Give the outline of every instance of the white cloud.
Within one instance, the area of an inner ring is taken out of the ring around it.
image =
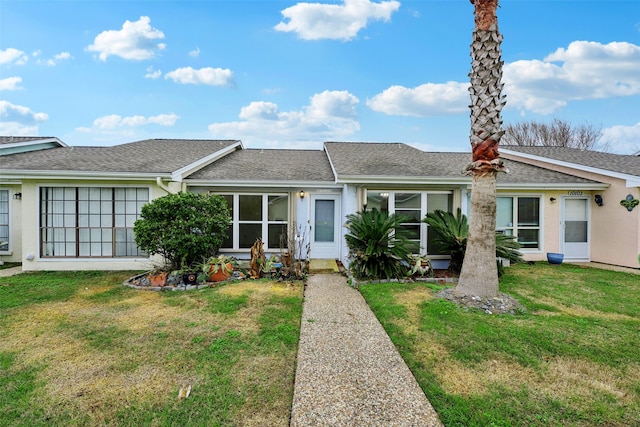
[[[10,77],[2,79],[0,79],[0,91],[5,90],[16,90],[23,89],[18,85],[22,82],[22,78],[14,76],[15,77]]]
[[[49,66],[55,66],[60,62],[66,60],[68,60],[72,58],[71,54],[68,52],[62,52],[60,53],[55,55],[51,58],[46,60],[42,59],[38,59],[37,62],[39,64],[43,64]],[[35,56],[39,56],[40,52],[36,54],[38,55],[34,54],[34,58]]]
[[[289,22],[281,22],[273,28],[278,31],[295,32],[301,38],[307,40],[331,39],[348,40],[354,38],[361,29],[365,28],[370,20],[378,20],[389,21],[392,13],[398,10],[400,6],[399,1],[384,1],[377,3],[367,0],[346,0],[340,5],[315,3],[298,3],[281,11],[283,18]]]
[[[207,67],[195,70],[191,67],[182,67],[165,74],[165,79],[172,79],[174,82],[184,84],[200,84],[216,86],[223,86],[233,84],[234,80],[234,76],[232,71],[228,69],[215,68]]]
[[[199,47],[195,47],[197,48],[189,52],[189,56],[194,57],[198,57],[200,55],[200,51]]]
[[[154,57],[157,51],[165,49],[166,45],[162,43],[157,43],[156,40],[161,39],[165,37],[163,32],[150,26],[150,18],[142,15],[138,21],[132,22],[127,20],[123,25],[121,30],[108,30],[104,31],[95,37],[93,44],[87,47],[87,51],[98,52],[100,60],[105,61],[111,54],[125,59],[138,60],[145,60]]]
[[[607,144],[611,152],[623,154],[632,154],[640,150],[640,122],[631,126],[613,126],[602,130],[600,142],[602,144]]]
[[[151,66],[147,68],[147,72],[144,77],[144,78],[155,79],[160,78],[162,74],[161,70],[154,70],[153,66]]]
[[[27,107],[16,105],[4,100],[0,100],[0,134],[9,135],[38,135],[38,124],[49,119],[47,113],[40,113],[34,112]]]
[[[172,113],[170,114],[162,114],[155,116],[151,116],[147,117],[138,115],[134,116],[124,117],[115,114],[101,117],[94,120],[92,125],[96,129],[105,130],[124,127],[137,127],[152,124],[157,124],[163,126],[173,126],[180,117],[177,115]]]
[[[573,100],[594,99],[640,94],[640,46],[625,42],[614,42],[607,44],[583,41],[574,41],[566,48],[559,48],[542,60],[522,60],[504,65],[505,92],[507,96],[507,107],[547,114],[552,113]]]
[[[469,100],[468,83],[450,82],[442,84],[427,83],[414,88],[408,88],[401,86],[392,86],[367,101],[367,105],[373,110],[390,115],[398,115],[419,117],[439,115],[459,114],[468,110]]]
[[[346,91],[325,91],[311,96],[309,105],[298,111],[281,112],[275,103],[261,101],[253,102],[241,109],[239,116],[242,121],[222,123],[216,123],[209,125],[209,130],[214,138],[228,138],[241,139],[249,144],[256,143],[277,144],[281,146],[294,142],[299,143],[306,140],[319,141],[334,139],[339,139],[352,134],[359,130],[360,126],[356,116],[356,106],[359,102],[358,98]]]
[[[576,41],[571,43],[567,49],[560,48],[543,59],[523,60],[505,64],[503,70],[504,93],[507,97],[507,108],[544,114],[550,114],[567,105],[569,101],[639,95],[640,88],[640,46],[624,42],[613,42],[605,45],[595,42]],[[426,83],[413,89],[400,86],[392,86],[367,101],[367,105],[372,109],[391,115],[401,115],[418,117],[448,114],[456,114],[468,111],[469,97],[467,90],[469,83],[449,82],[445,84]]]
[[[24,52],[14,48],[8,48],[4,50],[0,49],[0,64],[8,64],[13,63],[17,65],[24,65],[28,60],[28,56]]]

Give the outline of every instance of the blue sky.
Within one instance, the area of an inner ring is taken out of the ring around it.
[[[321,149],[323,141],[403,142],[428,151],[469,151],[468,75],[470,68],[469,46],[473,27],[473,7],[468,0],[426,1],[357,0],[305,2],[281,1],[63,1],[1,0],[0,5],[0,134],[55,136],[70,145],[111,145],[150,138],[240,139],[246,147]],[[590,124],[602,129],[601,142],[610,142],[612,152],[631,153],[640,150],[640,1],[532,1],[502,0],[498,14],[503,40],[504,79],[507,106],[503,113],[504,122],[566,120],[575,125]]]

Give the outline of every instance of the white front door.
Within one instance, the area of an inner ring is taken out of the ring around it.
[[[319,194],[311,196],[310,235],[310,257],[313,259],[338,259],[340,255],[340,200],[338,195],[325,195]]]
[[[562,215],[562,227],[561,229],[564,258],[570,260],[588,260],[590,256],[589,247],[589,198],[568,198],[563,198]]]

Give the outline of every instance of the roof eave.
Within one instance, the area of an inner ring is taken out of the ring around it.
[[[43,171],[37,170],[25,170],[9,171],[3,170],[3,177],[9,177],[15,179],[49,178],[54,179],[62,179],[71,180],[76,179],[109,180],[154,180],[158,177],[166,179],[171,179],[171,173],[150,173],[128,172],[106,172],[84,171],[53,171],[47,170]]]
[[[374,176],[356,175],[342,175],[337,178],[336,183],[349,184],[360,184],[364,183],[377,184],[439,184],[450,184],[454,185],[469,184],[472,178],[463,176],[459,177],[427,177],[423,176],[409,177]]]
[[[574,190],[578,189],[583,190],[603,190],[609,187],[611,185],[604,183],[496,183],[496,189],[503,189],[516,190],[520,189],[527,190]]]
[[[341,188],[341,186],[331,181],[266,181],[244,180],[229,180],[221,181],[201,179],[192,180],[187,178],[184,182],[190,187],[199,186],[232,187],[270,188],[276,187],[279,188],[302,187],[311,188]]]
[[[630,182],[636,182],[640,181],[640,176],[623,173],[613,171],[579,164],[575,163],[558,160],[547,157],[541,156],[505,149],[502,146],[500,149],[501,153],[517,157],[549,163],[554,165],[568,167],[568,168],[577,169],[581,171],[594,173],[619,179],[625,180],[627,184],[627,187],[631,187],[635,185],[629,185]]]

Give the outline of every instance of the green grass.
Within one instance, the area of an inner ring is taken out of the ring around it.
[[[126,288],[121,283],[132,273],[76,272],[39,272],[0,279],[0,426],[83,426],[90,425],[137,426],[142,425],[167,426],[288,425],[300,323],[303,287],[301,283],[241,282],[189,292],[148,292]],[[189,398],[178,400],[178,391],[190,387]]]
[[[433,299],[434,287],[421,284],[375,284],[362,287],[361,291],[403,356],[446,426],[639,426],[640,420],[640,275],[585,268],[566,264],[555,266],[540,263],[535,265],[517,265],[507,269],[500,283],[500,290],[515,297],[527,308],[527,313],[515,315],[487,315],[477,311],[467,311],[448,301]]]

